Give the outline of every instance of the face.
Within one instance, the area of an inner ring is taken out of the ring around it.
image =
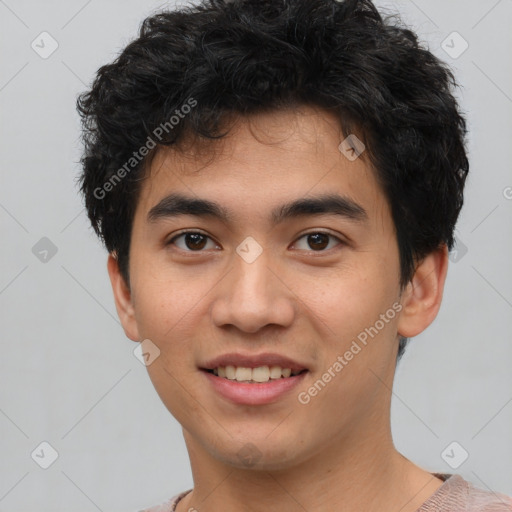
[[[353,161],[337,148],[344,137],[335,118],[328,113],[303,107],[300,111],[281,111],[239,119],[226,138],[213,142],[200,155],[163,149],[154,156],[148,178],[144,180],[134,219],[130,253],[130,313],[122,318],[125,331],[135,341],[149,339],[161,352],[148,367],[149,375],[164,404],[183,427],[188,439],[220,462],[243,467],[243,451],[255,450],[258,468],[287,468],[329,449],[342,438],[356,445],[385,431],[389,416],[389,391],[394,373],[400,311],[399,254],[389,206],[364,153]],[[210,372],[229,362],[235,363],[235,377],[266,380],[273,367],[286,366],[301,374],[260,384],[232,381]],[[242,368],[270,367],[253,373]]]

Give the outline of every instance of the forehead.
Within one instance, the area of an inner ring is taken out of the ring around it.
[[[302,197],[338,193],[366,207],[373,216],[386,214],[387,202],[376,181],[374,172],[364,151],[358,158],[347,158],[346,141],[340,151],[340,144],[348,138],[343,134],[339,120],[332,113],[303,106],[300,110],[282,110],[232,119],[228,135],[218,140],[189,138],[179,147],[162,147],[155,154],[141,186],[136,216],[145,215],[166,196],[173,192],[220,202],[240,215],[263,216],[271,203],[275,206]],[[352,134],[349,139],[353,141],[357,134]]]

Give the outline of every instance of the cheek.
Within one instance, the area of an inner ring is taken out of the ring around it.
[[[334,339],[343,346],[367,327],[374,324],[381,314],[385,313],[392,305],[398,296],[398,288],[389,264],[380,258],[370,258],[368,254],[363,256],[355,255],[354,259],[359,261],[328,273],[320,273],[314,276],[302,277],[293,288],[297,296],[305,306],[305,314],[318,321],[318,325],[324,330],[330,339]]]
[[[174,340],[173,345],[179,344],[183,337],[183,332],[193,317],[197,317],[205,302],[205,298],[215,281],[214,276],[207,273],[200,277],[193,270],[192,266],[179,268],[173,267],[161,252],[154,253],[134,250],[131,263],[132,273],[132,293],[137,324],[141,335],[168,345],[169,340]]]
[[[168,410],[184,425],[193,424],[193,416],[200,413],[195,400],[191,400],[190,396],[197,396],[200,392],[197,381],[192,374],[196,371],[193,348],[198,335],[195,329],[198,316],[206,315],[204,297],[208,289],[207,283],[203,286],[200,279],[192,280],[176,279],[146,270],[134,283],[134,300],[137,323],[141,337],[151,340],[159,349],[159,356],[146,368],[155,389]]]
[[[335,283],[326,291],[317,294],[310,292],[311,301],[306,303],[315,316],[321,319],[317,324],[317,333],[321,334],[318,341],[322,346],[321,362],[311,388],[301,389],[311,400],[310,409],[305,408],[313,418],[328,418],[323,427],[325,431],[335,435],[343,424],[360,421],[371,409],[370,404],[375,402],[375,409],[384,414],[387,389],[379,379],[386,381],[390,370],[393,366],[398,312],[392,307],[395,302],[394,288],[381,277],[378,285],[374,280],[354,274],[351,278]]]

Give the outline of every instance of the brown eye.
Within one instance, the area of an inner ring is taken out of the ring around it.
[[[180,249],[184,251],[191,252],[200,252],[206,248],[214,248],[217,246],[213,242],[208,236],[198,232],[186,232],[178,235],[169,241],[169,245],[176,245]],[[211,247],[207,247],[209,242]]]
[[[207,237],[198,233],[187,233],[185,236],[185,244],[189,249],[194,250],[199,250],[204,248],[206,244]]]
[[[311,233],[308,233],[300,237],[294,245],[297,249],[306,250],[320,252],[326,252],[325,249],[328,250],[337,245],[341,245],[343,243],[340,239],[329,233],[323,232],[315,232]]]
[[[322,233],[316,233],[307,235],[308,243],[309,247],[314,250],[321,250],[328,246],[329,240],[329,235]]]

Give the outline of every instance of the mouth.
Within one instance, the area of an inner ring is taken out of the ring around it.
[[[247,354],[232,353],[222,355],[198,366],[205,378],[209,389],[213,391],[214,395],[237,405],[265,405],[275,403],[292,397],[292,391],[303,382],[310,370],[303,364],[284,356],[273,353]]]
[[[212,369],[202,369],[201,373],[205,376],[211,390],[219,397],[237,405],[261,406],[278,402],[292,396],[291,392],[301,384],[309,373],[307,369],[297,370],[292,374],[291,368],[271,367],[266,366],[253,368],[229,366],[224,367],[220,366]],[[222,377],[223,369],[226,375]]]
[[[290,368],[285,368],[276,365],[270,366],[265,365],[253,368],[240,366],[228,365],[226,366],[220,366],[210,369],[203,368],[202,370],[215,376],[229,380],[234,381],[252,384],[261,384],[297,376],[309,371],[307,369],[297,370],[293,370]]]

